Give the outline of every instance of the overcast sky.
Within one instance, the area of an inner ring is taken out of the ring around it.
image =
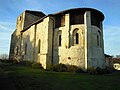
[[[84,7],[93,8],[97,9],[104,13],[105,17],[104,24],[104,45],[105,53],[111,55],[120,55],[120,0],[0,0],[0,54],[5,53],[9,54],[10,40],[11,35],[14,30],[15,30],[16,24],[16,19],[20,14],[26,10],[36,10],[44,12],[45,14],[49,14],[58,12],[64,10],[72,8],[80,8]]]

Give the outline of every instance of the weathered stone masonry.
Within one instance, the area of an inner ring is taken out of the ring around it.
[[[17,19],[16,29],[12,35],[11,38],[10,54],[9,58],[12,60],[16,60],[20,61],[27,60],[29,61],[41,63],[44,68],[47,68],[48,66],[60,63],[75,65],[84,69],[88,69],[90,67],[99,67],[103,68],[105,64],[104,47],[102,22],[104,19],[104,15],[99,11],[95,9],[89,8],[74,8],[76,9],[71,9],[63,11],[53,14],[45,15],[44,13],[36,11],[31,11],[27,10],[20,15]]]

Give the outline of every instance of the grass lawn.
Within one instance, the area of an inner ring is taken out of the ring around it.
[[[98,75],[92,75],[84,73],[78,73],[80,74],[68,72],[53,72],[36,69],[33,69],[29,67],[22,66],[15,64],[5,63],[1,63],[0,66],[8,76],[9,79],[11,79],[15,86],[18,90],[120,90],[120,72],[115,72],[110,74]]]

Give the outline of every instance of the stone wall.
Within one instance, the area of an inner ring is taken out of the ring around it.
[[[35,26],[34,25],[32,26],[27,30],[24,32],[23,31],[22,38],[21,42],[22,40],[21,44],[21,48],[22,60],[34,61],[33,54],[34,56],[33,50],[34,52],[34,30]]]
[[[99,29],[97,26],[91,25],[91,17],[90,19],[91,15],[91,12],[89,11],[87,11],[85,17],[86,22],[85,20],[85,25],[86,35],[85,33],[86,37],[87,37],[85,43],[86,41],[86,51],[85,49],[86,53],[86,60],[85,60],[87,63],[87,68],[92,67],[96,68],[97,67],[98,67],[104,68],[105,67],[104,63],[105,64],[104,47],[103,38],[103,31],[102,26],[101,24]],[[98,38],[98,34],[99,36],[99,41]],[[99,42],[99,46],[98,44]]]
[[[100,23],[99,27],[95,26],[96,24],[91,25],[91,11],[84,11],[82,18],[84,17],[84,22],[80,23],[73,23],[75,24],[70,23],[70,13],[60,14],[65,16],[65,20],[66,21],[61,24],[66,24],[64,25],[59,25],[59,27],[55,27],[56,25],[57,20],[56,20],[54,15],[49,15],[38,21],[37,22],[38,17],[35,16],[25,12],[20,15],[17,20],[16,31],[12,34],[11,43],[10,56],[14,58],[19,61],[22,60],[28,60],[28,61],[41,63],[42,65],[45,69],[52,65],[60,63],[66,64],[75,65],[84,69],[88,69],[90,67],[99,67],[103,68],[104,66],[105,61],[104,52],[104,45],[103,34],[102,21],[98,22]],[[30,23],[35,22],[33,24],[29,26],[28,24],[32,24]],[[29,27],[25,26],[28,25]],[[25,29],[23,28],[28,27]],[[60,18],[62,17],[61,15]],[[77,41],[76,39],[77,36]]]
[[[39,62],[44,66],[42,67],[47,68],[47,61],[50,60],[50,65],[51,63],[51,62],[52,56],[51,58],[52,54],[51,56],[52,52],[53,51],[48,51],[52,49],[52,33],[53,27],[51,30],[52,24],[50,20],[50,17],[46,17],[42,22],[37,24],[36,35],[36,54],[37,62]],[[38,47],[40,50],[40,52],[38,52]],[[38,43],[40,39],[40,44],[38,44]],[[41,46],[38,46],[39,45]]]
[[[85,66],[85,57],[84,42],[85,44],[84,40],[85,36],[84,28],[85,28],[84,24],[71,25],[70,27],[69,14],[66,14],[65,17],[65,26],[63,27],[56,28],[54,31],[54,42],[53,57],[53,64],[63,63],[65,64],[76,65],[76,66],[84,68]],[[78,45],[73,45],[74,40],[73,35],[74,30],[75,30],[78,29],[79,35],[79,41],[80,41]],[[58,45],[59,39],[58,41],[59,32],[61,32],[61,46]]]
[[[102,29],[101,31],[98,27],[94,26],[91,26],[92,36],[92,58],[90,62],[90,65],[96,67],[102,67],[100,68],[105,67],[105,62],[104,49],[103,42],[103,38]],[[100,43],[99,44],[101,45],[98,45],[97,38],[98,32],[99,30],[101,34],[99,38],[100,38]],[[90,51],[90,53],[91,53],[91,52]]]

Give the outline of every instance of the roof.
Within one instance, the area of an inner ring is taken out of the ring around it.
[[[113,58],[113,63],[120,63],[120,58]]]
[[[46,16],[43,12],[39,11],[37,11],[25,10],[25,12],[27,12],[36,16],[38,16],[42,15]]]
[[[49,16],[45,16],[43,17],[38,20],[34,22],[28,26],[23,30],[20,32],[23,32],[27,30],[27,29],[33,25],[34,25],[40,22],[45,18]]]
[[[105,57],[107,58],[111,57],[109,58],[112,58],[112,56],[105,54]]]
[[[98,10],[91,8],[75,8],[71,9],[65,10],[52,14],[49,14],[45,16],[34,22],[27,27],[23,30],[21,32],[27,31],[25,30],[27,29],[31,26],[38,23],[44,19],[45,18],[49,16],[53,16],[61,14],[65,14],[73,12],[74,13],[75,12],[79,12],[80,10],[80,12],[84,11],[82,12],[89,11],[96,13],[100,16],[101,20],[104,20],[104,14]],[[28,12],[35,13],[33,12],[37,12],[39,11],[35,11],[25,10]]]
[[[56,14],[51,14],[53,15],[64,14],[74,12],[78,11],[76,12],[81,11],[79,12],[84,11],[90,11],[96,13],[98,13],[101,17],[103,21],[104,19],[105,18],[103,13],[96,9],[90,8],[74,8],[72,9],[65,10],[55,13]]]

